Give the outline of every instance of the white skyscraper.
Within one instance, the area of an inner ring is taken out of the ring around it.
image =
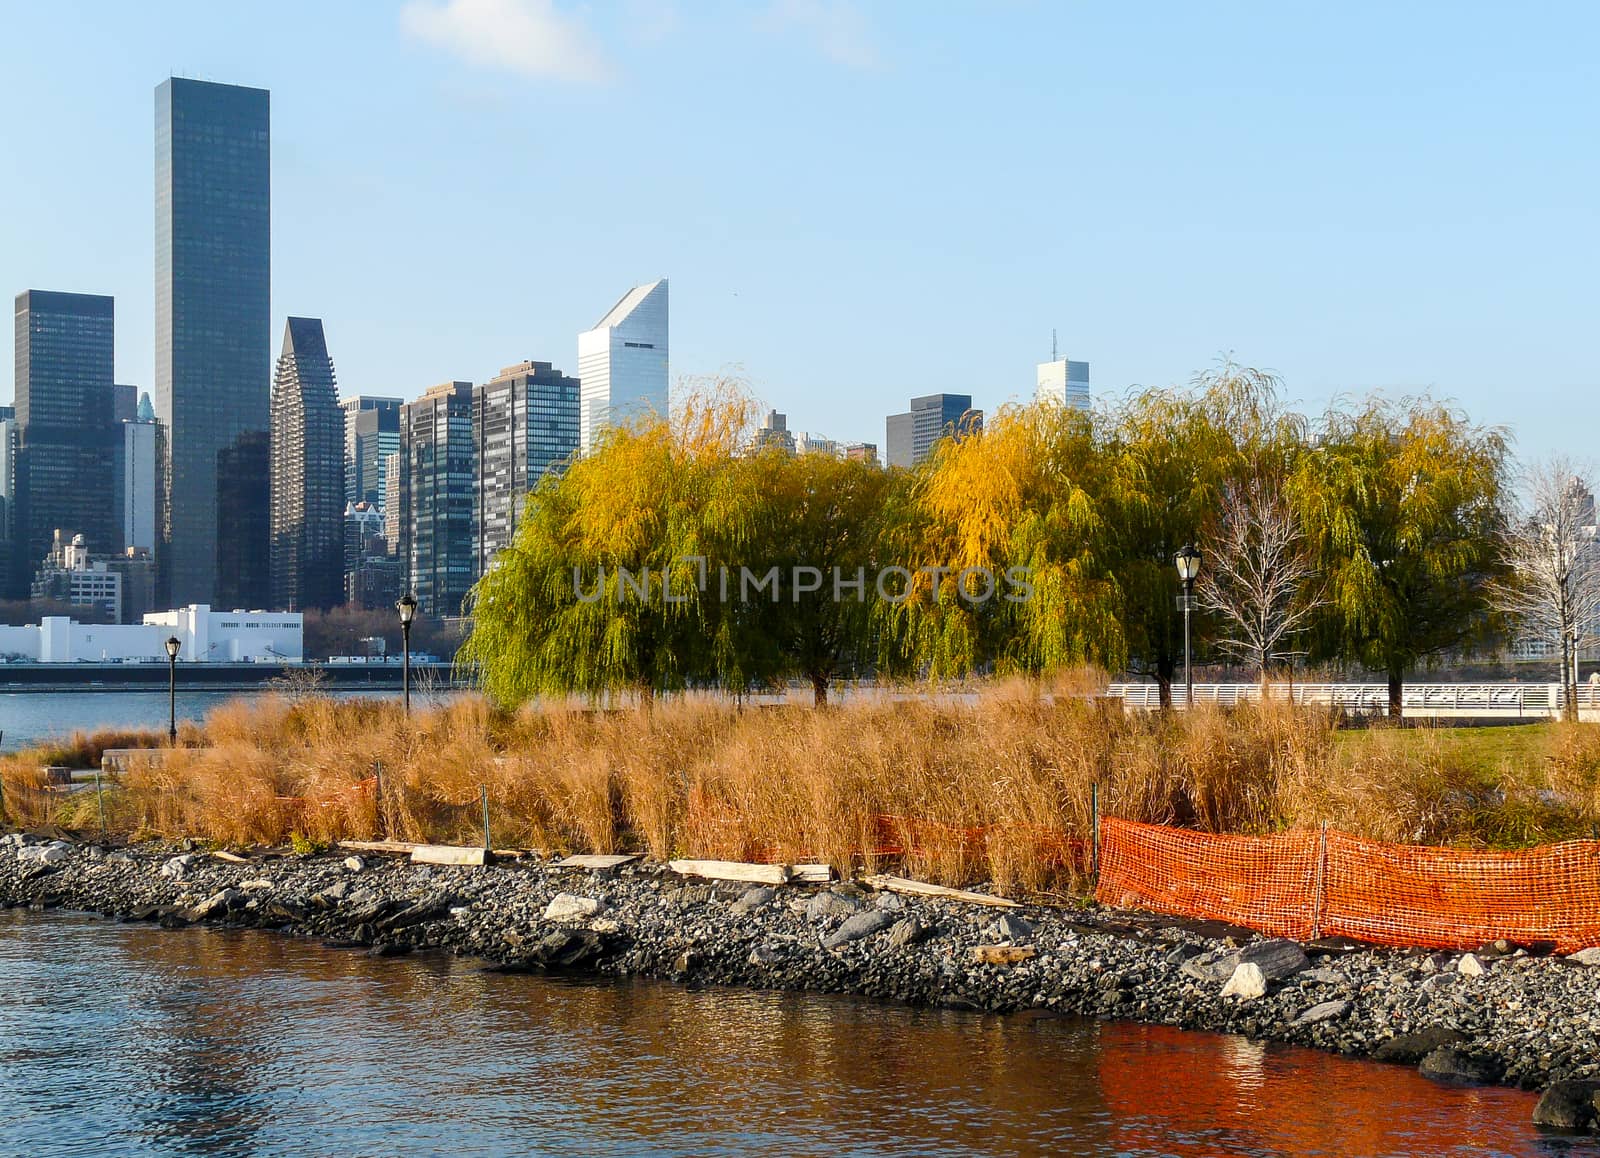
[[[582,451],[588,452],[600,431],[609,423],[626,421],[649,410],[665,417],[668,412],[668,281],[661,280],[629,290],[593,329],[578,334],[578,375],[581,380],[580,433]]]
[[[1059,359],[1037,365],[1036,401],[1049,401],[1086,411],[1091,407],[1088,363]]]

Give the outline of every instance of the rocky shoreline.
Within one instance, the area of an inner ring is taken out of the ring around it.
[[[475,868],[420,865],[392,856],[253,854],[240,864],[158,841],[118,850],[13,834],[0,839],[0,907],[70,908],[177,928],[200,922],[275,930],[384,956],[432,949],[476,956],[503,970],[566,970],[668,979],[689,984],[848,993],[915,1004],[1005,1013],[1026,1010],[1141,1021],[1277,1041],[1414,1066],[1436,1080],[1546,1089],[1534,1121],[1563,1129],[1593,1128],[1600,1113],[1600,948],[1561,958],[1498,942],[1471,954],[1378,949],[1333,940],[1299,946],[1223,925],[1133,913],[1030,906],[1001,910],[959,901],[867,889],[858,884],[754,886],[691,879],[645,861],[598,871],[573,871],[531,857]]]

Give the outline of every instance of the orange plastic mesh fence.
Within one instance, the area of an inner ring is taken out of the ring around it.
[[[1551,941],[1564,952],[1600,943],[1600,842],[1574,841],[1517,852],[1489,852],[1380,843],[1329,831],[1322,931],[1377,943],[1448,948],[1473,948],[1499,938],[1520,942]]]
[[[1493,852],[1380,843],[1337,832],[1297,831],[1270,837],[1215,835],[1104,818],[1097,898],[1105,904],[1233,922],[1268,933],[1304,940],[1319,935],[1340,935],[1378,944],[1468,949],[1501,938],[1525,944],[1548,940],[1562,953],[1600,943],[1600,842],[1576,841],[1517,852]]]

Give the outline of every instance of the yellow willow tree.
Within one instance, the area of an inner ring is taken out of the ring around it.
[[[1099,498],[1108,480],[1089,416],[1053,403],[1003,407],[985,429],[942,440],[926,463],[891,483],[882,536],[882,561],[905,568],[903,582],[884,591],[875,611],[884,629],[883,648],[886,666],[941,680],[977,671],[1036,673],[1089,661],[1119,667],[1127,654],[1118,615],[1118,595],[1102,556],[1108,533]]]
[[[1320,611],[1314,637],[1317,654],[1351,660],[1387,675],[1390,716],[1403,715],[1403,678],[1421,663],[1447,652],[1469,649],[1493,633],[1493,593],[1506,571],[1500,548],[1506,528],[1507,439],[1502,429],[1474,426],[1463,414],[1427,397],[1394,401],[1373,396],[1358,411],[1329,411],[1315,446],[1302,455],[1290,479],[1289,494],[1326,587],[1327,603]]]
[[[653,415],[607,430],[590,453],[574,460],[562,475],[548,475],[528,497],[513,545],[497,556],[468,599],[474,627],[458,658],[496,699],[514,705],[539,694],[635,691],[647,701],[656,693],[721,678],[737,683],[749,678],[722,609],[707,599],[706,576],[745,541],[755,523],[751,475],[731,467],[748,438],[755,406],[739,384],[720,380],[693,390],[668,421]]]

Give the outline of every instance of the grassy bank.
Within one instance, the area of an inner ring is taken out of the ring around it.
[[[408,723],[393,702],[270,697],[228,704],[182,734],[180,748],[162,760],[136,765],[105,798],[108,828],[130,834],[190,835],[234,844],[375,837],[444,841],[479,840],[479,788],[487,788],[495,844],[581,851],[639,850],[652,854],[900,865],[928,879],[954,884],[987,878],[1012,889],[1062,888],[1074,883],[1074,846],[1089,831],[1091,784],[1098,784],[1103,813],[1223,832],[1263,832],[1322,822],[1375,839],[1514,847],[1586,835],[1600,815],[1600,727],[1564,725],[1498,729],[1343,730],[1325,713],[1272,705],[1174,715],[1109,715],[1084,700],[1044,703],[1033,684],[988,686],[971,707],[917,702],[739,710],[725,703],[669,699],[646,711],[592,712],[570,707],[506,714],[475,698],[421,711]],[[9,821],[95,830],[100,820],[93,792],[62,795],[44,789],[42,763],[93,762],[102,747],[160,740],[159,735],[85,737],[0,759]]]

